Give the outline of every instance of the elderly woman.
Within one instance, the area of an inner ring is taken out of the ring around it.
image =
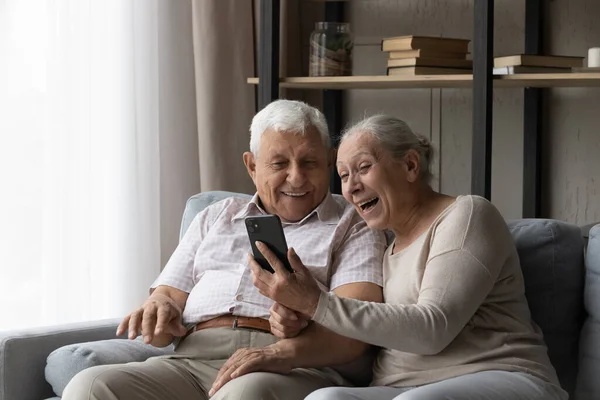
[[[435,192],[429,185],[432,150],[428,141],[412,132],[405,122],[392,117],[374,115],[345,131],[339,149],[337,167],[342,183],[343,194],[371,228],[391,230],[396,237],[385,253],[383,268],[385,303],[381,304],[338,297],[321,290],[292,249],[287,254],[296,273],[289,274],[263,244],[259,247],[277,272],[273,274],[263,271],[255,261],[251,261],[255,284],[264,295],[339,334],[382,347],[373,368],[374,378],[369,388],[325,388],[312,393],[306,400],[360,399],[379,400],[470,400],[565,399],[569,396],[561,388],[549,359],[541,332],[532,320],[524,292],[524,284],[517,251],[505,222],[495,207],[483,198],[469,195],[454,197]]]

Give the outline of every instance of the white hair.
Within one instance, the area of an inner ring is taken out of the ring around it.
[[[323,114],[317,109],[305,103],[299,101],[285,100],[276,100],[268,105],[255,115],[250,126],[250,150],[257,158],[262,135],[266,130],[270,129],[280,132],[286,132],[297,134],[305,135],[310,127],[314,127],[318,132],[326,149],[330,149],[331,143],[326,120]]]
[[[353,125],[344,131],[342,135],[341,141],[355,135],[360,132],[364,132],[369,134],[380,144],[382,148],[389,152],[394,159],[402,160],[409,150],[414,150],[420,155],[420,176],[425,182],[430,183],[432,176],[430,167],[433,157],[433,149],[431,144],[427,138],[421,135],[414,133],[406,122],[397,118],[385,115],[376,115],[367,118]]]

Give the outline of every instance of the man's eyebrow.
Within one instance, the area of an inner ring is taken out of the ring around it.
[[[279,158],[285,158],[285,155],[281,153],[272,153],[267,156],[269,157],[265,157],[269,160],[271,160]]]

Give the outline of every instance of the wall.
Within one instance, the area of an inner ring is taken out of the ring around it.
[[[568,88],[549,91],[547,105],[547,140],[545,148],[546,164],[544,199],[544,212],[552,217],[581,224],[600,221],[600,88]],[[548,51],[558,54],[586,55],[588,47],[600,47],[600,25],[597,20],[600,15],[600,2],[596,0],[556,0],[549,3],[545,19],[549,21],[546,36]]]
[[[545,216],[582,224],[600,220],[600,179],[592,176],[600,171],[600,158],[593,156],[600,153],[599,112],[593,113],[592,109],[600,110],[600,89],[547,89],[547,113],[545,137],[543,210]],[[347,92],[345,110],[346,116],[353,120],[374,112],[386,112],[407,120],[414,130],[428,136],[440,151],[434,167],[437,180],[434,184],[444,192],[450,194],[468,193],[470,189],[472,113],[472,95],[470,89],[409,89],[403,90],[353,90]],[[468,38],[472,40],[473,20],[473,0],[353,0],[345,4],[355,38],[354,75],[384,75],[386,55],[380,51],[380,38],[410,34]],[[492,200],[506,218],[520,218],[522,210],[523,89],[496,89],[494,93],[494,125],[492,175]],[[589,47],[600,45],[600,26],[594,23],[600,13],[600,3],[596,0],[557,0],[549,2],[546,21],[550,29],[545,35],[548,51],[565,55],[584,55]],[[496,0],[494,45],[496,56],[521,53],[524,49],[524,0]],[[302,37],[308,37],[312,28],[306,21],[311,18],[312,4],[304,6],[302,14]]]

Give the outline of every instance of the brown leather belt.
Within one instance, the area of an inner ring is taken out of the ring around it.
[[[269,321],[265,319],[254,317],[247,317],[228,315],[224,315],[199,323],[192,329],[192,332],[204,329],[212,328],[227,327],[235,329],[242,328],[252,329],[270,333],[270,329],[271,329]]]

